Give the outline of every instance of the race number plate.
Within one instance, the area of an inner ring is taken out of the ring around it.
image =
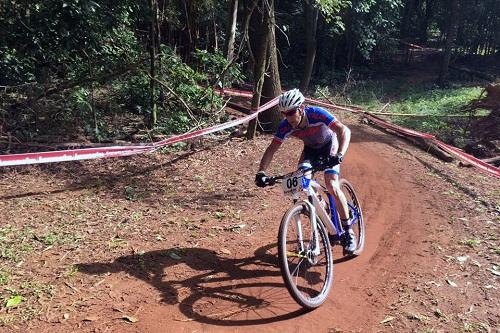
[[[302,191],[303,187],[302,180],[303,175],[301,174],[297,174],[293,173],[293,174],[287,176],[283,178],[283,180],[282,184],[284,193],[290,195],[294,194],[298,192]]]

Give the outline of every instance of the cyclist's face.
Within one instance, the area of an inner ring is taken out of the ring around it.
[[[301,119],[301,111],[302,113],[301,107],[298,107],[298,108],[283,112],[283,114],[286,118],[292,127],[296,128],[299,124]]]

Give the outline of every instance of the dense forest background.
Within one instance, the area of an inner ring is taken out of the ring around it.
[[[278,95],[282,89],[298,87],[307,94],[339,103],[356,104],[372,111],[388,105],[385,112],[418,114],[422,117],[390,119],[424,131],[436,133],[444,140],[461,147],[477,141],[495,146],[499,139],[499,104],[479,104],[482,87],[494,81],[500,72],[500,2],[496,0],[353,0],[317,1],[249,0],[176,0],[120,1],[100,0],[31,1],[16,0],[0,2],[0,144],[5,153],[44,143],[71,142],[112,142],[150,139],[155,136],[183,132],[226,120],[224,102],[214,89],[220,87],[238,87],[249,82],[254,92],[253,108]],[[250,124],[250,135],[257,129],[272,130],[280,118],[275,109],[260,116],[260,125]]]

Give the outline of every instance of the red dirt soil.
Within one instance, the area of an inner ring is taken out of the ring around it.
[[[0,331],[63,332],[445,332],[496,330],[499,322],[498,297],[498,278],[486,270],[498,264],[498,240],[470,245],[463,240],[477,238],[467,223],[476,219],[487,220],[478,232],[485,236],[498,234],[498,209],[493,206],[499,192],[476,195],[474,200],[468,192],[470,180],[499,188],[499,181],[470,169],[459,169],[452,164],[444,165],[399,139],[352,121],[347,121],[353,131],[352,141],[341,172],[354,186],[361,200],[366,222],[366,248],[359,258],[343,261],[337,252],[333,287],[327,301],[317,310],[304,313],[288,294],[277,266],[276,243],[280,219],[290,203],[278,187],[259,189],[252,184],[260,157],[271,137],[263,136],[251,142],[234,140],[189,153],[147,155],[116,160],[94,161],[25,168],[12,168],[0,174],[0,207],[4,219],[0,225],[29,225],[37,235],[45,235],[50,228],[81,234],[81,241],[56,243],[53,247],[43,246],[26,258],[18,268],[25,273],[12,279],[11,285],[29,277],[56,287],[52,297],[42,299],[40,312],[28,320],[15,320]],[[292,170],[300,152],[300,142],[291,140],[283,145],[274,160],[271,173],[281,173]],[[20,309],[2,310],[3,314],[22,314]],[[456,261],[458,255],[468,256],[465,263]],[[65,274],[69,267],[77,267],[75,274]]]

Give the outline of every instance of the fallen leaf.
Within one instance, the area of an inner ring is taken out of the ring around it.
[[[445,281],[452,287],[457,287],[457,284],[454,282],[448,279]]]
[[[23,298],[21,295],[16,295],[9,298],[6,304],[6,308],[14,307],[22,302]]]
[[[389,316],[385,318],[379,323],[381,324],[385,324],[395,319],[395,317],[391,316]]]
[[[489,269],[489,271],[493,274],[497,276],[500,276],[500,271],[493,269]]]
[[[221,247],[220,252],[225,254],[230,255],[231,253],[228,249],[222,248]]]
[[[139,321],[136,317],[125,315],[123,315],[122,318],[123,319],[132,323],[135,323]]]

